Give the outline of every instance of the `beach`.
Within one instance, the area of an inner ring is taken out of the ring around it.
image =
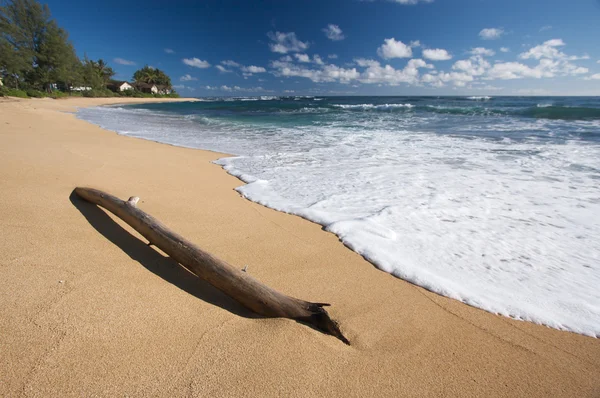
[[[145,100],[79,98],[66,100],[30,100],[0,99],[1,270],[0,293],[0,396],[466,396],[594,397],[600,395],[600,343],[597,339],[491,314],[425,290],[381,271],[342,244],[337,237],[305,219],[272,210],[245,199],[234,189],[243,183],[212,162],[226,154],[178,147],[118,135],[78,119],[72,114],[76,108]],[[247,271],[260,281],[288,295],[311,301],[332,303],[328,312],[338,321],[351,346],[290,319],[260,319],[173,262],[114,216],[71,196],[75,186],[95,187],[122,198],[140,196],[139,207],[205,250]]]

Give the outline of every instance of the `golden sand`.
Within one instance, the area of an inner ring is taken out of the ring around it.
[[[316,224],[248,202],[233,190],[242,183],[209,162],[223,155],[212,152],[180,148],[118,135],[77,119],[70,113],[77,107],[129,101],[121,99],[80,99],[60,100],[0,100],[0,396],[206,396],[262,396],[295,397],[315,396],[464,397],[600,397],[600,340],[501,317],[437,295],[381,272]],[[141,196],[140,207],[195,243],[240,268],[247,264],[251,275],[286,294],[311,301],[332,303],[329,311],[352,343],[351,347],[293,320],[257,318],[227,297],[199,280],[153,248],[124,224],[95,206],[69,198],[75,186],[93,186],[123,198]]]

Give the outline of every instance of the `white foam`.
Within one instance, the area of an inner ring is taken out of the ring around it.
[[[377,109],[381,110],[397,108],[412,108],[415,106],[409,103],[405,104],[333,104],[332,106],[344,109],[360,109],[364,110],[369,109]]]
[[[490,100],[494,97],[486,96],[471,96],[466,98],[470,100],[481,101],[485,101]]]
[[[259,130],[225,120],[203,131],[195,121],[163,116],[155,118],[126,111],[87,108],[80,111],[80,116],[114,130],[126,127],[130,135],[181,145],[234,153],[241,156],[220,159],[217,163],[249,184],[237,188],[240,193],[253,201],[318,222],[382,270],[435,292],[492,312],[592,336],[600,334],[600,146],[574,141],[563,143],[535,140],[495,140],[473,139],[404,130],[402,126],[418,126],[421,122],[417,116],[400,120],[386,114],[353,122],[356,129],[347,130],[344,120],[323,125],[304,126],[300,129],[275,126],[270,130]],[[529,121],[522,125],[515,119],[506,119],[489,129],[516,131],[524,127],[550,135],[557,121]]]

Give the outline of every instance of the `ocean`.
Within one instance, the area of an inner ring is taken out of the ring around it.
[[[600,337],[600,97],[373,97],[265,96],[259,97],[204,98],[199,102],[167,103],[87,108],[78,110],[78,117],[120,134],[187,147],[211,150],[231,154],[215,162],[246,183],[237,190],[249,200],[311,220],[338,236],[343,243],[383,271],[437,293],[493,313],[592,336]]]

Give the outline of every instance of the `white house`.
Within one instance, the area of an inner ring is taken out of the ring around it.
[[[153,84],[145,83],[137,83],[135,86],[139,91],[147,93],[158,94],[170,94],[172,91],[168,86],[162,85]]]
[[[131,90],[135,88],[129,83],[125,81],[112,81],[106,86],[113,91],[117,91],[121,92],[127,90]]]

